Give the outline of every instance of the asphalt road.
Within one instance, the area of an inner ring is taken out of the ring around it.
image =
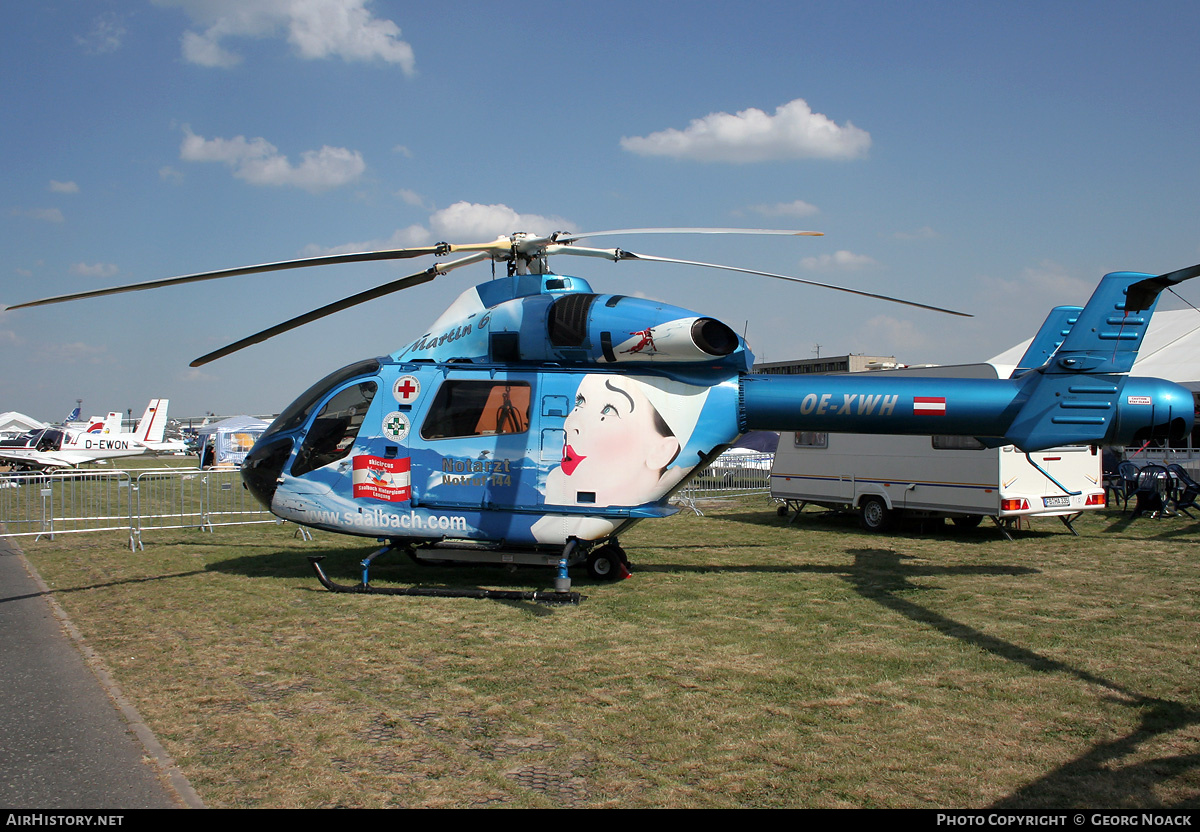
[[[13,543],[0,537],[0,763],[0,809],[117,809],[202,807],[200,801],[130,705],[89,652]]]

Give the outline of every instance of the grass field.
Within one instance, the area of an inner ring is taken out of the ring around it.
[[[790,525],[760,497],[640,525],[622,540],[636,567],[632,580],[596,584],[577,574],[574,588],[589,596],[578,608],[528,603],[332,594],[317,586],[303,555],[323,553],[332,579],[351,584],[372,542],[322,533],[305,543],[289,525],[146,533],[145,551],[131,553],[124,535],[102,532],[20,544],[68,613],[209,806],[817,807],[1200,808],[1200,615],[1200,525],[1185,518],[1127,521],[1117,511],[1083,518],[1078,539],[1050,520],[1008,542],[993,528],[870,536],[849,520],[808,511]],[[549,587],[550,570],[448,569],[380,560],[372,581],[522,588]]]

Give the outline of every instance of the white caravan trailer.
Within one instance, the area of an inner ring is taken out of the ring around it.
[[[958,525],[973,526],[989,516],[999,524],[1023,516],[1058,516],[1071,531],[1071,521],[1080,513],[1106,506],[1101,457],[1095,446],[1068,446],[1027,454],[1010,445],[992,449],[969,437],[882,435],[800,432],[781,434],[771,475],[771,496],[786,503],[779,513],[810,503],[828,508],[858,512],[863,528],[883,532],[904,515],[929,518],[950,518]],[[994,378],[998,375],[990,364],[898,370],[909,375]]]

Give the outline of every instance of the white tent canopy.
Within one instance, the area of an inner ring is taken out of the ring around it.
[[[46,428],[47,424],[15,411],[0,413],[0,436],[17,436],[32,430],[38,430]]]
[[[201,467],[216,466],[220,467],[239,466],[254,443],[271,423],[249,416],[235,416],[198,428],[197,433],[201,450]],[[211,459],[205,450],[211,444]]]
[[[1200,312],[1190,309],[1155,312],[1132,370],[1133,375],[1165,379],[1179,384],[1196,393],[1200,393]],[[1031,338],[994,357],[988,362],[996,366],[1001,377],[1006,377],[1023,355],[1031,342]]]

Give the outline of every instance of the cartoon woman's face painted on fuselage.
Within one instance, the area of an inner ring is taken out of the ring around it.
[[[576,503],[578,493],[593,494],[595,505],[637,505],[658,498],[658,486],[664,470],[679,451],[679,442],[667,429],[637,382],[624,377],[595,374],[584,377],[577,392],[575,406],[564,422],[566,436],[561,467],[562,481],[558,482],[568,502]]]

